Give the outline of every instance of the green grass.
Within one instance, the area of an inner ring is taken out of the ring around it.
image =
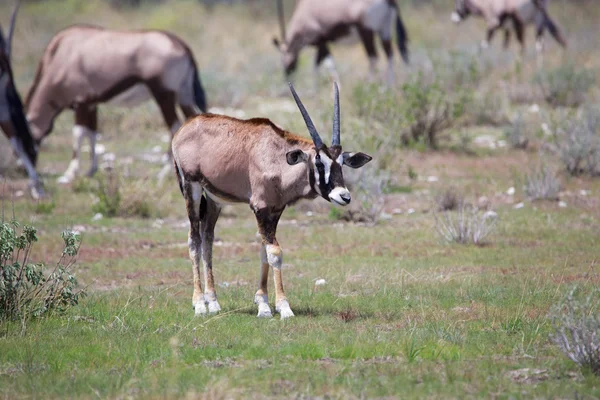
[[[64,111],[41,150],[38,164],[51,198],[39,204],[25,197],[14,198],[14,213],[23,222],[33,221],[40,235],[31,259],[51,261],[61,248],[60,231],[71,226],[81,231],[83,239],[75,271],[90,295],[65,316],[29,321],[24,327],[19,321],[0,322],[0,398],[183,398],[288,398],[292,397],[371,398],[529,398],[600,397],[600,380],[565,358],[550,339],[549,311],[574,284],[587,291],[599,286],[600,180],[562,176],[564,209],[555,202],[527,202],[521,210],[512,207],[523,199],[522,184],[526,167],[539,161],[538,152],[476,146],[473,139],[484,134],[502,140],[503,127],[473,124],[447,130],[441,152],[389,146],[380,120],[367,125],[352,94],[365,79],[368,63],[359,44],[355,43],[332,46],[342,80],[342,141],[345,150],[371,152],[394,180],[384,191],[386,214],[397,208],[403,211],[372,226],[340,222],[338,211],[321,200],[301,202],[285,211],[277,235],[284,252],[283,279],[295,319],[257,320],[253,299],[260,267],[256,222],[247,206],[225,207],[217,226],[214,271],[222,313],[204,318],[194,317],[191,304],[192,276],[187,247],[187,219],[184,203],[173,175],[160,185],[155,178],[162,165],[143,160],[157,146],[166,151],[166,130],[153,103],[129,111],[108,106],[100,107],[101,144],[116,155],[125,200],[137,197],[149,206],[151,218],[105,218],[94,222],[94,179],[81,178],[69,187],[54,183],[67,166],[71,155],[72,112]],[[15,72],[22,93],[30,83],[43,48],[54,32],[73,22],[92,22],[118,28],[158,27],[173,30],[188,42],[195,53],[211,106],[239,108],[249,116],[266,116],[290,130],[307,135],[299,113],[285,111],[289,96],[270,37],[278,32],[274,11],[259,5],[219,6],[209,12],[194,1],[175,1],[117,12],[100,0],[87,2],[51,0],[24,4],[16,31]],[[447,23],[450,8],[402,3],[403,16],[411,36],[412,70],[397,66],[398,85],[427,65],[426,58],[438,52],[471,51],[485,31],[476,19],[458,28]],[[485,195],[498,215],[498,226],[485,246],[444,245],[435,231],[432,209],[436,192],[451,185],[472,204]],[[530,53],[516,75],[513,61],[517,52],[501,52],[499,39],[481,61],[485,73],[475,91],[510,99],[499,114],[523,113],[532,126],[540,126],[554,111],[531,91],[531,101],[522,103],[510,95],[513,88],[527,88],[536,72]],[[550,10],[575,44],[563,54],[553,44],[547,47],[545,61],[551,67],[560,65],[565,57],[592,70],[600,65],[592,37],[598,37],[597,10],[589,5],[589,13],[565,2],[554,1]],[[331,90],[325,77],[312,93],[312,49],[303,53],[296,83],[317,126],[327,138],[331,121]],[[12,214],[11,196],[27,186],[24,176],[12,170],[5,195],[5,213]],[[598,83],[587,92],[591,102],[598,102]],[[560,170],[560,162],[549,153],[543,159]],[[460,134],[468,135],[469,152],[461,148]],[[534,101],[543,109],[536,115],[527,110]],[[518,191],[512,199],[504,194],[511,185]],[[9,6],[2,4],[0,15],[9,15]],[[537,137],[532,148],[541,148],[543,138]],[[326,279],[326,285],[315,286],[316,279]],[[82,172],[88,168],[85,152]]]

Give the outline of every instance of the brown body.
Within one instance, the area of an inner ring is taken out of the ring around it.
[[[259,308],[258,317],[272,317],[271,310],[268,304],[267,285],[269,267],[273,268],[276,296],[276,309],[284,319],[293,315],[283,289],[282,272],[282,252],[276,237],[277,224],[286,206],[300,199],[320,196],[331,202],[344,206],[351,202],[350,193],[343,184],[342,165],[359,168],[372,158],[362,153],[343,153],[340,141],[339,106],[339,94],[336,86],[333,138],[331,147],[325,146],[293,88],[292,92],[311,134],[312,142],[285,131],[266,119],[241,120],[220,115],[206,114],[187,121],[176,134],[172,142],[173,159],[179,185],[185,200],[190,226],[188,245],[193,268],[194,290],[192,301],[196,314],[202,314],[216,312],[221,309],[216,297],[212,270],[212,249],[215,225],[220,213],[221,205],[232,202],[249,204],[257,219],[258,229],[262,239],[261,256],[261,275],[255,301]],[[205,288],[203,296],[200,280],[200,261],[204,268]]]
[[[505,26],[505,47],[508,46],[510,39],[510,28],[504,24],[508,23],[512,23],[515,33],[523,51],[525,47],[525,26],[532,24],[536,26],[537,36],[537,50],[542,51],[542,40],[543,34],[547,28],[561,46],[566,46],[566,42],[557,26],[550,18],[547,11],[547,0],[456,0],[456,8],[452,17],[453,21],[458,22],[470,15],[480,16],[484,18],[488,26],[486,40],[482,43],[482,47],[487,47],[495,32],[501,27]]]
[[[296,7],[290,20],[287,34],[282,24],[282,30],[283,44],[276,40],[276,44],[282,53],[285,72],[289,74],[294,71],[300,51],[306,46],[311,45],[318,48],[315,64],[317,68],[323,61],[327,61],[333,72],[334,71],[328,43],[350,34],[351,30],[355,28],[360,36],[370,60],[372,75],[374,72],[377,55],[375,44],[375,35],[379,36],[388,60],[388,80],[393,79],[392,72],[393,59],[392,42],[392,23],[395,16],[398,45],[399,50],[404,60],[408,63],[407,35],[395,0],[303,0],[296,3]]]
[[[35,79],[26,100],[27,115],[35,139],[41,141],[51,130],[54,119],[63,110],[68,108],[75,110],[74,145],[74,157],[65,175],[66,180],[70,180],[78,170],[80,145],[83,136],[89,136],[94,148],[97,127],[97,107],[100,103],[108,102],[131,107],[152,98],[158,103],[166,124],[173,134],[180,125],[176,112],[176,104],[180,106],[187,118],[207,109],[193,54],[184,42],[172,34],[160,31],[114,31],[92,26],[76,25],[59,32],[50,42],[38,67]],[[93,153],[93,163],[91,173],[95,172],[96,161]]]

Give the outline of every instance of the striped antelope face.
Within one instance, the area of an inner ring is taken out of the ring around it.
[[[335,100],[334,104],[333,135],[332,145],[328,147],[323,143],[307,112],[291,84],[290,88],[306,124],[315,145],[315,155],[310,155],[301,150],[294,150],[286,154],[288,164],[292,165],[302,162],[308,162],[310,166],[310,173],[309,178],[312,189],[326,200],[338,205],[345,206],[351,202],[351,195],[345,185],[342,170],[343,164],[352,168],[360,168],[371,160],[370,156],[361,152],[351,153],[342,151],[340,139],[340,115],[338,86],[334,82]]]

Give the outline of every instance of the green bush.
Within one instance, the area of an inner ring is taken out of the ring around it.
[[[600,110],[596,107],[589,107],[574,115],[560,115],[554,122],[554,137],[557,151],[568,173],[574,176],[583,175],[600,176]]]
[[[541,71],[536,74],[534,80],[541,89],[545,99],[550,105],[555,106],[577,107],[585,101],[586,94],[595,81],[594,73],[590,70],[584,68],[580,68],[572,64],[566,64],[553,69]]]
[[[8,319],[25,319],[42,316],[51,312],[62,312],[77,304],[84,291],[77,289],[77,280],[72,273],[72,269],[80,244],[80,235],[74,232],[66,230],[62,234],[64,245],[61,257],[54,267],[47,268],[44,263],[30,263],[30,257],[33,244],[38,241],[36,228],[25,224],[21,230],[18,221],[5,222],[3,219],[0,224],[0,321]]]
[[[105,173],[98,174],[97,183],[93,189],[94,194],[97,196],[97,202],[92,206],[92,210],[97,213],[100,213],[107,217],[114,217],[118,215],[121,203],[121,196],[119,184],[119,175],[112,170],[110,170]]]

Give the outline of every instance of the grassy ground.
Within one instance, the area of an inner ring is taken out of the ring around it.
[[[531,80],[536,73],[533,44],[519,64],[516,49],[503,53],[499,41],[478,60],[484,73],[475,95],[492,98],[492,110],[476,111],[485,117],[500,114],[500,122],[491,124],[469,115],[474,122],[458,124],[446,132],[439,151],[422,150],[419,146],[377,148],[378,138],[389,128],[359,113],[355,89],[366,79],[367,62],[359,45],[351,41],[333,48],[342,78],[343,143],[348,150],[364,150],[380,157],[364,168],[382,167],[392,179],[382,210],[391,216],[371,225],[342,222],[324,201],[302,202],[285,211],[277,234],[284,251],[284,281],[295,319],[257,320],[253,299],[259,271],[257,228],[248,206],[226,207],[218,224],[214,260],[217,291],[223,311],[215,316],[195,319],[191,305],[192,288],[184,204],[173,178],[159,184],[155,177],[161,167],[160,155],[168,146],[166,132],[153,103],[133,110],[101,108],[101,144],[114,155],[125,201],[133,204],[146,203],[151,218],[105,218],[92,222],[95,180],[82,180],[65,187],[54,183],[70,161],[72,114],[64,112],[41,150],[39,166],[51,196],[40,205],[23,196],[27,179],[16,169],[6,169],[5,208],[24,222],[33,221],[40,233],[32,258],[50,262],[60,257],[60,230],[70,227],[81,231],[84,238],[75,272],[90,294],[64,316],[0,324],[0,397],[201,398],[324,397],[485,398],[599,398],[600,380],[568,360],[550,340],[549,311],[574,284],[589,292],[600,283],[600,183],[597,178],[567,176],[556,156],[539,152],[547,147],[538,126],[557,111],[546,105]],[[73,22],[92,22],[116,28],[151,27],[174,30],[190,44],[196,55],[210,105],[249,116],[268,116],[280,125],[305,135],[302,120],[290,100],[270,38],[278,31],[270,4],[222,7],[207,11],[195,2],[182,1],[117,12],[101,1],[48,1],[24,5],[15,36],[15,71],[22,93],[29,85],[46,42],[61,28]],[[449,24],[449,6],[405,6],[402,10],[411,37],[412,67],[397,66],[398,85],[419,71],[430,71],[432,58],[454,51],[472,55],[483,33],[483,22],[474,20],[460,27]],[[498,227],[484,246],[443,244],[435,230],[435,196],[451,186],[473,203],[484,195],[498,215]],[[570,47],[564,53],[548,39],[544,68],[570,61],[597,71],[600,61],[592,43],[598,32],[598,7],[554,2],[550,10],[569,37]],[[305,51],[295,83],[319,127],[330,126],[331,90],[324,77],[315,92],[311,64],[313,50]],[[525,173],[542,159],[560,173],[562,208],[556,201],[528,202],[522,189]],[[478,139],[489,137],[497,144],[508,122],[521,113],[532,127],[528,151],[491,146]],[[598,85],[587,92],[587,103],[598,103]],[[9,6],[3,3],[1,15],[8,15]],[[517,189],[513,196],[505,194],[511,186]],[[534,103],[542,110],[530,112]]]

